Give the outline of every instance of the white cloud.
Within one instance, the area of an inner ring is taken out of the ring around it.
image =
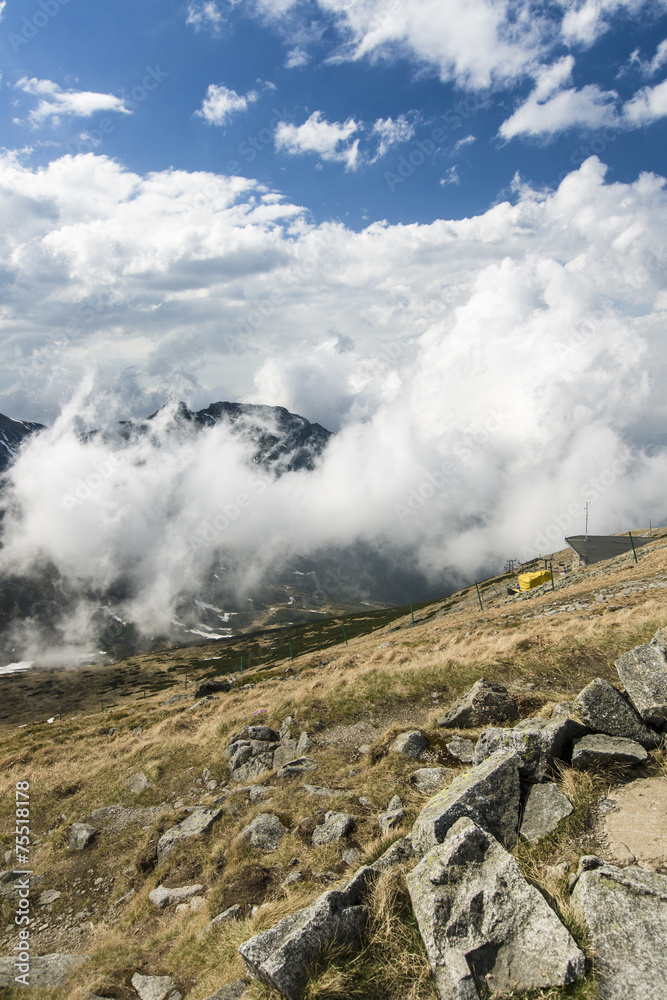
[[[667,473],[664,403],[667,386],[665,338],[667,192],[664,179],[645,173],[632,183],[605,183],[605,167],[592,157],[550,193],[520,188],[515,205],[503,201],[477,217],[405,226],[376,223],[357,233],[337,224],[313,226],[302,212],[251,180],[169,170],[142,177],[101,156],[68,157],[33,170],[16,155],[0,158],[0,266],[8,276],[0,321],[0,409],[18,417],[48,419],[96,362],[89,423],[153,409],[169,395],[185,393],[196,406],[229,397],[286,406],[339,431],[320,470],[311,476],[285,476],[264,490],[218,543],[231,562],[260,577],[267,565],[296,550],[314,555],[329,547],[363,543],[380,552],[399,576],[412,569],[433,581],[504,565],[506,557],[559,548],[564,534],[584,526],[572,512],[593,495],[591,514],[599,534],[666,517]],[[169,616],[181,585],[197,586],[208,567],[192,543],[223,506],[248,487],[242,447],[220,431],[193,444],[162,435],[131,445],[118,465],[113,445],[76,436],[72,419],[80,403],[18,463],[12,486],[18,515],[0,558],[0,571],[48,555],[64,573],[98,585],[126,572],[137,590],[129,609],[149,630]],[[59,500],[108,458],[111,471],[87,503],[67,511]],[[240,587],[247,577],[229,570]],[[216,541],[204,550],[214,559]]]
[[[459,186],[461,183],[457,167],[455,166],[451,166],[444,177],[440,179],[440,186],[445,186],[452,184]]]
[[[578,0],[573,4],[568,0],[560,0],[561,4],[567,8],[562,24],[561,32],[566,43],[592,45],[600,36],[608,31],[614,18],[623,15],[635,18],[644,7],[651,7],[657,10],[667,9],[667,0]]]
[[[344,123],[328,122],[321,111],[314,111],[302,125],[298,126],[285,122],[280,122],[275,131],[275,139],[276,149],[292,155],[299,155],[309,153],[317,153],[324,161],[336,161],[345,163],[347,169],[356,169],[359,159],[359,139],[351,141],[353,135],[360,130],[360,125],[352,117]]]
[[[202,118],[210,124],[220,126],[227,125],[234,115],[247,110],[248,105],[258,101],[259,95],[256,91],[251,91],[244,95],[240,95],[234,90],[222,85],[210,84],[201,108],[194,114]]]
[[[27,95],[39,98],[39,103],[29,114],[29,119],[34,125],[39,125],[49,118],[55,123],[61,116],[74,117],[88,117],[98,112],[113,112],[131,114],[124,100],[111,94],[104,94],[86,91],[64,90],[52,80],[22,77],[15,86]]]
[[[306,50],[299,46],[297,46],[289,51],[285,64],[285,67],[289,69],[298,68],[306,65],[310,62],[310,57]]]
[[[623,107],[623,115],[624,123],[631,127],[638,127],[655,121],[667,115],[667,79],[654,87],[646,87],[637,92]]]
[[[377,119],[371,130],[373,134],[379,136],[379,142],[376,154],[372,161],[373,162],[383,157],[393,145],[409,141],[415,133],[414,123],[409,122],[405,115],[401,115],[394,119],[390,117],[383,119]]]
[[[499,133],[504,139],[510,139],[520,135],[550,137],[569,128],[578,127],[593,129],[618,124],[618,117],[616,107],[618,96],[615,91],[603,91],[595,84],[589,84],[578,90],[574,88],[563,90],[543,101],[539,101],[534,93],[500,126]]]
[[[4,11],[6,6],[6,0],[1,0],[0,5],[0,18],[1,20],[4,15]]]
[[[186,23],[194,27],[196,31],[202,30],[206,27],[214,33],[218,33],[224,20],[223,16],[214,0],[203,0],[203,2],[192,2],[188,4],[187,12]]]

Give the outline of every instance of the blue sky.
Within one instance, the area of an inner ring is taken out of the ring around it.
[[[395,553],[399,570],[408,551],[423,578],[438,580],[443,566],[467,575],[562,543],[563,534],[583,527],[583,503],[591,502],[591,525],[599,532],[664,521],[667,490],[667,190],[667,0],[118,0],[103,5],[75,0],[6,0],[0,4],[0,413],[56,424],[54,437],[16,466],[17,509],[26,509],[26,551],[48,552],[65,573],[110,565],[136,531],[127,511],[145,510],[148,524],[167,495],[178,510],[185,475],[180,461],[137,464],[155,471],[130,483],[125,468],[86,507],[90,530],[81,540],[59,498],[87,480],[90,451],[73,432],[78,423],[145,415],[174,398],[199,408],[219,399],[282,405],[337,432],[324,464],[306,490],[285,476],[238,529],[239,546],[296,546],[302,552],[361,541]],[[195,461],[180,531],[192,535],[244,486],[244,465],[226,468],[214,491],[201,484]],[[162,529],[143,569],[159,591]],[[175,542],[171,593],[182,577],[181,542]],[[90,536],[107,546],[91,557]],[[203,445],[202,468],[213,461]]]
[[[661,2],[586,0],[578,3],[408,2],[404,0],[323,0],[319,3],[145,0],[141,3],[86,4],[82,2],[7,0],[0,25],[3,65],[1,143],[7,148],[31,147],[31,163],[46,163],[69,151],[101,153],[140,173],[170,169],[237,173],[270,186],[309,211],[316,223],[336,218],[355,231],[375,220],[406,224],[475,215],[509,195],[516,175],[536,186],[552,185],[594,152],[610,167],[609,179],[631,181],[641,170],[666,171],[667,63],[667,6]],[[73,114],[76,93],[89,95]],[[40,112],[46,89],[51,96]]]

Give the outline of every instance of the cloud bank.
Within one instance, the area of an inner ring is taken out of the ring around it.
[[[583,503],[591,502],[590,530],[602,533],[664,520],[667,480],[665,317],[667,306],[667,202],[664,179],[645,173],[629,184],[607,182],[604,165],[593,156],[552,191],[536,191],[517,180],[514,197],[471,219],[405,226],[376,223],[358,234],[337,223],[313,226],[303,211],[257,183],[240,178],[167,171],[142,177],[93,154],[62,159],[36,171],[7,156],[0,166],[1,262],[7,290],[3,314],[1,411],[26,419],[57,419],[53,428],[29,445],[12,470],[8,488],[11,505],[0,568],[5,574],[49,561],[66,578],[94,588],[130,580],[127,609],[149,633],[172,615],[183,586],[197,592],[217,564],[240,593],[297,552],[314,557],[364,546],[383,560],[381,573],[364,581],[370,597],[409,574],[425,590],[502,567],[507,557],[523,558],[560,547],[565,534],[583,530]],[[224,397],[284,406],[337,431],[318,469],[252,485],[245,447],[219,429],[187,441],[160,433],[122,446],[104,438],[81,439],[78,430],[149,412],[171,395],[198,406]],[[239,512],[217,536],[205,537],[204,527],[235,504]],[[75,505],[64,501],[82,482],[91,492]]]

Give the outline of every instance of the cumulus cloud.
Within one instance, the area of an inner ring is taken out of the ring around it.
[[[372,134],[379,137],[378,149],[372,161],[373,162],[381,158],[395,145],[408,141],[414,134],[415,129],[413,123],[409,121],[405,115],[401,115],[394,119],[390,117],[383,119],[377,119],[372,128]]]
[[[28,568],[46,557],[66,578],[99,588],[120,577],[132,583],[125,610],[150,634],[173,614],[182,588],[205,594],[207,574],[221,562],[240,591],[251,587],[297,551],[314,558],[363,546],[383,560],[381,573],[366,567],[368,590],[375,597],[410,573],[423,592],[561,545],[564,534],[581,530],[583,504],[589,500],[596,533],[664,519],[667,487],[667,441],[664,434],[666,269],[667,194],[664,179],[646,173],[627,184],[606,182],[604,165],[592,157],[551,192],[519,188],[515,203],[503,202],[474,218],[401,226],[376,223],[357,233],[337,224],[313,226],[300,210],[250,180],[168,171],[141,177],[102,157],[87,154],[33,170],[14,157],[0,162],[0,263],[7,278],[0,350],[1,410],[22,418],[47,419],[97,358],[96,380],[20,458],[11,475],[11,530],[0,558],[2,572]],[[290,408],[337,431],[316,473],[287,475],[252,492],[247,451],[220,428],[191,441],[156,425],[155,434],[122,445],[105,438],[81,438],[76,428],[102,425],[151,408],[175,394],[198,406],[229,395]],[[253,502],[227,531],[205,537],[204,526],[239,493],[251,490]],[[74,509],[62,503],[101,466],[108,471]]]
[[[23,77],[14,85],[26,94],[39,99],[37,106],[30,111],[29,119],[36,127],[49,118],[54,124],[62,117],[88,117],[101,111],[131,114],[124,100],[111,94],[104,94],[86,91],[64,90],[55,82],[44,79]]]
[[[624,121],[631,127],[641,126],[655,121],[667,115],[667,79],[654,87],[643,88],[634,95],[632,99],[625,104],[623,110]]]
[[[197,32],[207,28],[215,34],[219,32],[224,20],[223,16],[215,0],[204,0],[204,2],[192,2],[188,4],[186,20],[187,24],[193,26]]]
[[[240,95],[234,90],[223,85],[210,84],[201,108],[194,114],[212,125],[223,126],[228,124],[235,114],[246,111],[249,105],[257,101],[259,97],[258,91],[251,91],[244,95]]]
[[[568,2],[562,4],[566,9],[561,28],[563,39],[568,43],[591,45],[602,35],[610,29],[613,20],[619,16],[636,17],[642,9],[649,8],[663,13],[667,6],[666,0],[578,0],[573,4]]]
[[[285,122],[278,123],[275,132],[276,149],[292,155],[317,153],[323,161],[332,161],[343,162],[347,169],[355,170],[359,161],[359,139],[352,140],[352,136],[360,130],[360,125],[352,117],[344,123],[326,121],[321,111],[314,111],[303,124],[299,126]]]

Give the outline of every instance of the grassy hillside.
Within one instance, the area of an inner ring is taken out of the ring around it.
[[[6,989],[5,997],[85,1000],[91,992],[118,1000],[137,998],[129,983],[133,973],[173,975],[187,1000],[201,1000],[244,972],[236,948],[243,940],[337,884],[355,869],[344,862],[341,851],[356,848],[364,861],[377,857],[392,839],[405,834],[428,797],[415,790],[408,777],[420,764],[387,752],[394,734],[418,727],[431,739],[430,761],[463,770],[444,747],[454,734],[475,739],[480,732],[437,729],[436,718],[482,675],[510,686],[522,716],[548,714],[556,701],[570,698],[596,675],[615,681],[614,658],[647,639],[667,622],[667,532],[650,543],[633,554],[562,575],[568,554],[554,554],[554,585],[517,597],[508,596],[504,575],[481,585],[482,609],[475,588],[413,609],[393,609],[360,615],[133,658],[109,667],[1,677],[0,762],[0,827],[5,852],[13,846],[15,782],[30,782],[33,869],[31,946],[35,954],[74,951],[92,956],[63,990]],[[310,984],[309,1000],[357,997],[367,1000],[432,1000],[428,969],[400,872],[379,881],[367,946],[353,962],[331,959]],[[537,846],[516,851],[523,869],[547,894],[585,948],[586,942],[569,910],[564,879],[553,867],[595,850],[595,805],[610,776],[564,770],[559,779],[577,807],[559,831]],[[287,715],[312,736],[318,770],[297,778],[261,777],[267,796],[262,800],[229,786],[224,751],[230,736],[249,724],[265,722],[277,729]],[[155,846],[162,832],[185,816],[189,806],[219,801],[224,815],[209,834],[186,843],[155,869]],[[289,831],[276,852],[261,854],[235,839],[240,830],[263,810],[277,814]],[[65,846],[69,824],[86,821],[94,809],[117,804],[133,809],[122,821],[94,822],[101,830],[92,847],[74,852]],[[158,884],[177,886],[200,882],[206,903],[199,911],[154,910],[147,896]],[[354,813],[356,830],[342,844],[313,848],[310,834],[329,808]],[[407,810],[406,822],[388,839],[378,838],[377,814],[399,793]],[[235,689],[192,708],[195,681],[219,674],[235,677]],[[208,920],[237,902],[242,918],[197,937]],[[597,995],[593,976],[580,985],[553,994],[592,1000]],[[152,785],[135,796],[124,782],[141,770]],[[309,795],[305,782],[339,790],[336,798]],[[5,898],[0,918],[9,929],[16,903]],[[664,773],[664,757],[656,751],[645,773]],[[251,1000],[274,1000],[266,987],[252,986]],[[5,931],[0,953],[10,955],[16,933]],[[62,893],[53,903],[40,905],[39,897],[47,889]],[[8,852],[5,867],[16,865]],[[297,870],[301,877],[283,885]]]

